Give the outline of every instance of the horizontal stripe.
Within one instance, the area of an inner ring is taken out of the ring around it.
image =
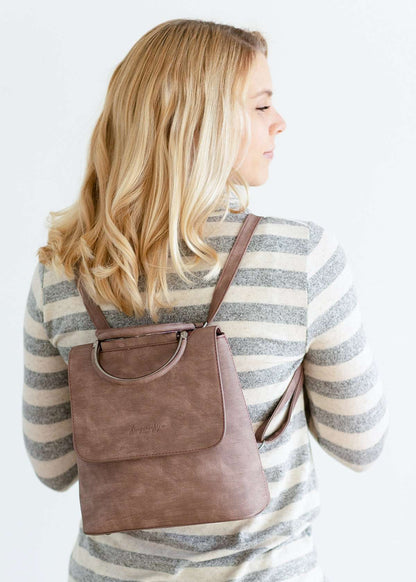
[[[323,424],[319,424],[319,436],[337,446],[348,449],[352,452],[371,448],[379,443],[383,438],[385,433],[388,428],[389,420],[389,414],[386,408],[377,424],[369,427],[366,431],[351,432],[342,431],[332,427]]]
[[[55,439],[56,440],[66,437],[72,433],[72,427],[71,418],[59,422],[48,424],[34,424],[23,418],[23,428],[25,436],[33,442],[40,443],[45,443],[50,442]]]
[[[76,463],[69,470],[62,474],[56,477],[50,478],[45,478],[38,475],[38,477],[43,484],[52,489],[58,491],[65,491],[72,485],[77,481],[78,471]]]
[[[320,441],[321,446],[325,446],[326,449],[337,457],[355,465],[364,465],[368,466],[376,460],[379,456],[383,447],[385,438],[387,434],[385,432],[380,441],[373,446],[363,450],[352,450],[336,445],[325,439],[321,438]]]
[[[40,390],[23,384],[23,401],[29,404],[40,407],[57,405],[65,402],[69,402],[70,398],[69,393],[69,389],[67,385],[61,388],[55,387],[50,390]]]
[[[61,457],[69,452],[73,451],[72,434],[59,438],[49,442],[34,442],[25,435],[24,436],[24,440],[27,451],[33,459],[36,459],[40,461],[50,461]]]
[[[377,404],[377,405],[361,414],[347,415],[334,414],[316,407],[311,400],[311,410],[316,422],[343,432],[351,432],[356,433],[368,431],[376,425],[382,418],[386,410],[385,400],[381,399]]]
[[[26,358],[24,368],[24,383],[31,388],[39,390],[52,390],[57,388],[61,388],[68,385],[68,374],[67,369],[55,372],[56,371],[45,371],[39,372],[28,368],[30,359],[25,355]],[[56,357],[53,355],[53,361],[50,362],[52,368],[56,368]],[[48,364],[44,361],[44,367]]]

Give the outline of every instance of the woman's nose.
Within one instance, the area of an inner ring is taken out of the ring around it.
[[[282,116],[278,115],[277,113],[277,118],[275,122],[271,125],[270,129],[270,133],[274,134],[277,133],[283,132],[286,128],[286,123]]]

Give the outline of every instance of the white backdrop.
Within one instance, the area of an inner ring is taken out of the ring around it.
[[[278,137],[268,183],[251,190],[249,210],[257,214],[316,221],[334,232],[344,247],[352,267],[368,339],[374,351],[387,397],[392,422],[384,451],[375,466],[367,472],[355,473],[338,463],[312,441],[321,499],[321,512],[313,526],[319,561],[332,582],[409,580],[414,575],[415,463],[413,440],[415,385],[413,370],[414,326],[414,217],[416,133],[416,6],[413,0],[286,0],[256,2],[211,0],[206,7],[184,0],[142,2],[89,0],[67,2],[11,0],[0,5],[1,89],[2,230],[3,269],[2,298],[3,333],[1,343],[3,387],[2,413],[2,579],[7,581],[66,582],[68,558],[77,534],[79,517],[78,485],[63,493],[46,488],[36,477],[27,458],[22,436],[21,405],[23,374],[23,311],[38,247],[46,243],[46,215],[71,204],[78,194],[86,162],[87,144],[103,104],[111,72],[140,36],[161,21],[180,17],[210,19],[262,31],[269,42],[269,62],[276,96],[273,103],[287,122],[287,130]]]

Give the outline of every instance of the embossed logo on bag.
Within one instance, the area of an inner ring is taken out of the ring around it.
[[[139,426],[134,424],[130,424],[129,427],[129,431],[127,431],[131,434],[136,432],[140,433],[158,432],[159,431],[167,428],[167,424],[160,424],[154,423],[154,424]]]

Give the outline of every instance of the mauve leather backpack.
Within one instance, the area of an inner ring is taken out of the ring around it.
[[[260,217],[249,213],[239,231],[216,286],[206,322],[201,324],[183,322],[111,328],[99,306],[94,303],[76,277],[77,286],[96,329],[96,342],[72,347],[69,354],[68,370],[74,446],[78,468],[80,505],[84,533],[92,535],[139,529],[177,526],[245,519],[260,513],[270,502],[269,486],[261,463],[258,445],[278,438],[287,426],[303,385],[303,367],[301,362],[271,416],[254,432],[227,337],[216,324],[210,325],[233,279]],[[273,434],[264,438],[271,421],[290,402],[284,422]]]

